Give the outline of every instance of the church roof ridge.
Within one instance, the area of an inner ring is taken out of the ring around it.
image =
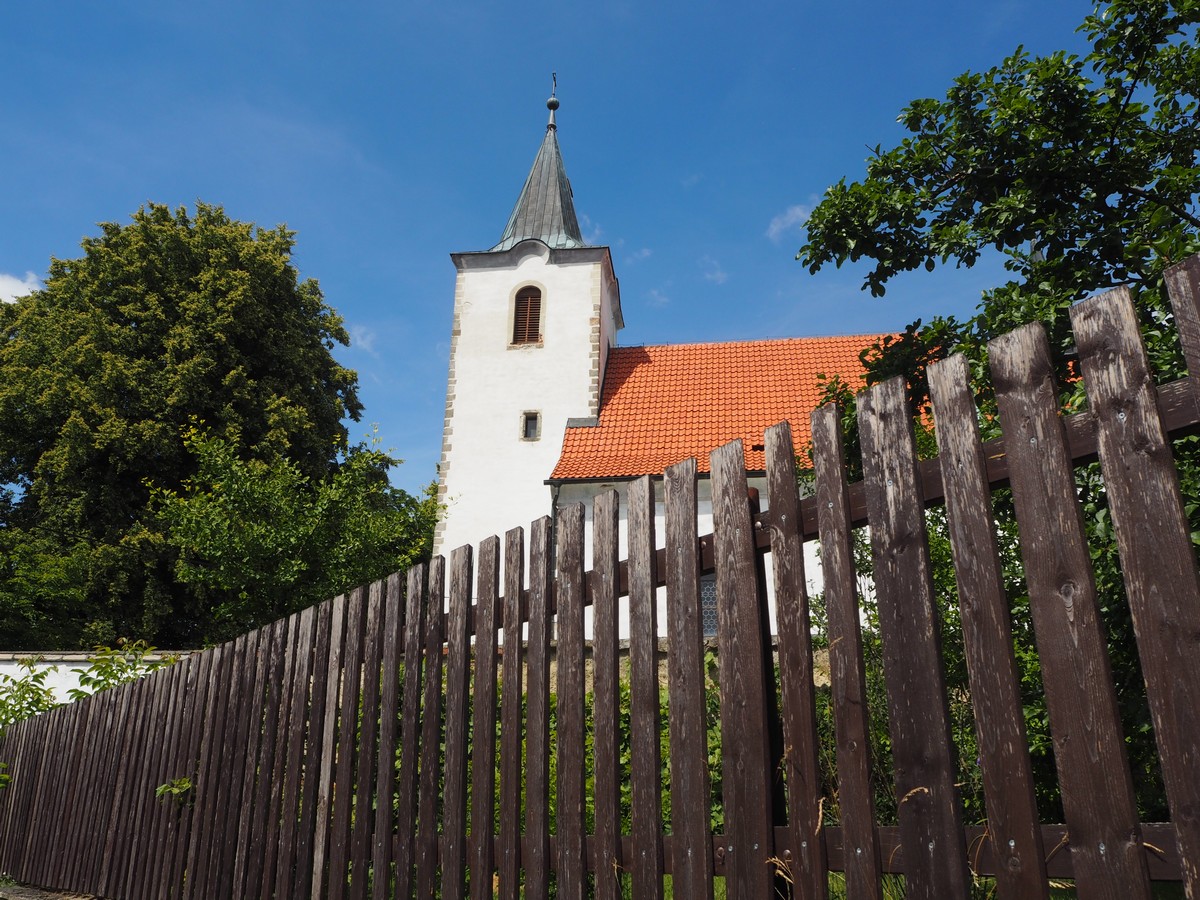
[[[522,241],[532,239],[540,240],[552,249],[569,249],[587,246],[582,237],[573,203],[573,194],[565,170],[558,141],[555,113],[560,106],[554,91],[546,103],[550,113],[544,137],[526,181],[507,223],[500,242],[490,249],[494,251],[507,251]]]

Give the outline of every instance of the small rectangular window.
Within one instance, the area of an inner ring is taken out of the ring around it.
[[[524,440],[532,441],[540,439],[540,415],[536,412],[525,412],[522,418],[522,436]]]

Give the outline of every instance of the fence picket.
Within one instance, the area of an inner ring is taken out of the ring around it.
[[[593,617],[593,732],[595,837],[593,841],[596,900],[618,900],[622,895],[622,875],[620,791],[621,775],[619,771],[620,701],[618,645],[619,569],[619,495],[611,490],[598,494],[593,503],[593,565],[591,582]]]
[[[767,862],[774,857],[771,776],[766,691],[763,679],[765,649],[761,632],[759,587],[742,443],[739,439],[713,451],[710,456],[716,568],[718,656],[721,712],[723,789],[727,841],[723,857],[726,875],[727,896],[733,900],[768,897],[773,889],[772,867]]]
[[[810,622],[794,446],[790,425],[786,422],[770,427],[765,435],[769,514],[765,519],[770,531],[779,649],[779,665],[782,693],[782,713],[786,750],[784,757],[788,805],[790,846],[778,854],[802,898],[826,898],[828,889],[822,822],[822,787],[819,767]]]
[[[522,714],[523,680],[522,641],[524,566],[524,531],[519,527],[507,532],[505,540],[503,626],[504,633],[501,696],[501,722],[500,825],[497,843],[498,892],[501,900],[517,900],[520,888],[521,845],[522,749],[524,744]]]
[[[373,856],[372,832],[375,816],[372,804],[375,799],[376,777],[377,741],[383,714],[380,707],[381,691],[381,671],[384,635],[384,602],[385,582],[380,580],[370,584],[367,605],[362,672],[362,713],[356,767],[357,771],[353,831],[351,843],[351,896],[362,899],[367,896]],[[380,797],[376,802],[390,806],[390,800]]]
[[[1099,618],[1096,593],[1062,421],[1058,414],[1048,341],[1040,325],[1029,325],[990,342],[989,359],[1010,468],[1010,479],[1019,524],[1021,547],[1067,825],[1071,855],[1081,896],[1148,898],[1149,886],[1103,628]]]
[[[549,656],[552,578],[551,522],[547,516],[532,522],[529,546],[529,596],[527,676],[526,784],[525,788],[526,822],[523,861],[525,872],[525,896],[531,900],[544,900],[548,895],[551,863],[549,837]]]
[[[311,876],[312,893],[318,895],[322,893],[321,885],[326,884],[328,863],[330,854],[329,839],[332,828],[335,768],[337,747],[337,725],[341,684],[341,673],[347,629],[347,597],[339,594],[333,601],[330,614],[330,635],[327,655],[324,661],[326,667],[325,686],[320,735],[321,753],[320,765],[316,772],[316,804],[314,812]],[[271,896],[265,889],[264,895]]]
[[[629,490],[629,606],[630,721],[632,810],[631,823],[633,853],[630,863],[633,893],[635,898],[661,898],[663,894],[662,877],[664,868],[660,784],[661,760],[660,755],[661,727],[657,656],[657,627],[656,566],[653,486],[648,476],[632,481]]]
[[[402,685],[401,690],[402,717],[401,758],[397,790],[397,829],[394,855],[396,887],[395,896],[407,900],[412,896],[417,814],[417,782],[420,745],[420,722],[422,661],[421,656],[426,620],[427,564],[420,564],[410,569],[408,574]]]
[[[470,673],[468,617],[471,602],[473,567],[473,549],[468,545],[456,549],[451,553],[450,574],[449,614],[447,620],[444,797],[441,897],[445,900],[458,900],[464,896],[466,868],[467,806],[467,753],[468,697],[470,689]]]
[[[440,771],[441,767],[443,658],[445,591],[445,559],[439,556],[431,560],[427,601],[424,644],[424,678],[421,721],[421,746],[416,846],[416,897],[433,897],[437,882],[439,855]]]
[[[678,896],[713,900],[708,760],[703,626],[700,597],[697,517],[696,460],[690,459],[668,468],[664,475],[666,557],[667,628],[669,639],[668,676],[672,819],[672,889]]]
[[[584,505],[576,502],[558,511],[555,592],[557,615],[557,648],[555,658],[557,666],[557,792],[556,796],[557,878],[557,898],[583,900],[587,892],[587,861],[585,853],[585,823],[584,668]]]
[[[254,671],[248,699],[249,703],[247,721],[249,726],[246,737],[245,762],[241,795],[242,799],[238,817],[237,838],[230,892],[230,896],[246,896],[245,887],[256,783],[258,753],[263,739],[263,720],[265,709],[267,668],[269,661],[269,627],[255,630]],[[165,773],[167,779],[179,776],[176,771]]]
[[[498,654],[496,613],[499,600],[499,539],[493,536],[480,543],[475,614],[474,671],[471,756],[471,839],[469,851],[471,900],[489,900],[493,895],[494,850],[495,844],[497,701],[497,662]]]
[[[315,640],[311,665],[312,675],[309,693],[310,698],[304,755],[304,766],[300,819],[295,851],[296,866],[293,884],[294,895],[299,896],[313,893],[314,875],[314,863],[313,842],[316,836],[316,823],[321,801],[321,774],[324,770],[324,727],[328,694],[329,660],[333,638],[334,602],[342,602],[335,598],[324,602],[315,609]]]
[[[1098,424],[1100,457],[1144,676],[1166,792],[1177,831],[1186,889],[1190,896],[1200,896],[1200,752],[1200,725],[1195,714],[1200,707],[1200,667],[1193,665],[1200,655],[1200,575],[1170,444],[1166,438],[1129,290],[1119,288],[1072,307],[1071,314],[1090,405]]]
[[[400,662],[405,620],[404,598],[399,573],[388,576],[381,626],[384,635],[381,668],[380,730],[376,777],[376,803],[372,863],[372,900],[386,900],[391,890],[395,823],[393,812],[396,784],[396,763],[400,694]]]
[[[355,745],[358,738],[365,616],[367,592],[360,587],[351,591],[347,599],[346,631],[343,657],[339,669],[341,683],[336,764],[331,798],[332,812],[329,836],[329,868],[326,895],[330,900],[342,900],[346,893],[350,850],[356,761]]]
[[[1022,706],[1014,656],[1008,604],[992,517],[992,507],[966,359],[958,355],[930,366],[928,376],[935,412],[949,530],[957,582],[966,660],[969,673],[988,820],[988,840],[1001,861],[997,871],[997,893],[1000,898],[1048,898],[1049,893]]]
[[[889,710],[899,821],[907,859],[906,886],[910,896],[935,898],[968,896],[971,880],[967,864],[940,648],[940,617],[934,604],[925,526],[918,490],[915,447],[903,380],[898,378],[876,385],[860,396],[858,418],[863,449],[864,477],[872,523],[871,540]]]
[[[288,704],[288,743],[282,795],[282,820],[279,834],[275,876],[276,896],[292,897],[296,871],[301,862],[297,854],[297,823],[301,813],[301,789],[311,790],[311,785],[302,785],[302,765],[304,745],[316,738],[314,725],[309,716],[309,695],[314,659],[315,623],[317,607],[310,607],[298,615],[298,629],[295,644],[295,673],[291,680],[291,693],[280,698]]]

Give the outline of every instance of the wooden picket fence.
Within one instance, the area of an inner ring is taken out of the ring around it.
[[[618,559],[618,499],[612,492],[594,501],[591,570],[585,570],[585,512],[580,504],[505,535],[311,608],[140,680],[12,726],[0,747],[13,783],[0,794],[0,871],[22,882],[116,898],[367,897],[660,897],[711,898],[718,881],[729,898],[827,897],[832,870],[847,897],[880,898],[899,872],[907,897],[1048,898],[1051,878],[1073,879],[1079,897],[1149,898],[1152,880],[1182,881],[1190,897],[1200,893],[1200,580],[1172,454],[1172,437],[1200,431],[1200,386],[1195,375],[1155,388],[1128,293],[1120,288],[1077,305],[1071,312],[1090,411],[1061,417],[1045,333],[1033,324],[992,342],[989,355],[1003,438],[982,444],[965,361],[952,357],[929,371],[940,459],[918,462],[902,382],[878,384],[859,398],[865,479],[847,485],[836,409],[813,414],[816,494],[800,500],[788,424],[768,429],[766,511],[751,507],[739,441],[711,454],[713,535],[697,535],[697,464],[688,460],[665,471],[665,540],[657,541],[651,479],[632,482],[628,504],[628,560]],[[1139,823],[1073,472],[1098,457],[1108,493],[1172,822]],[[1066,821],[1047,825],[1038,818],[990,501],[997,485],[1012,489]],[[947,507],[987,813],[986,827],[963,824],[923,509],[939,502]],[[899,825],[881,826],[873,809],[860,611],[851,553],[852,530],[870,525]],[[819,537],[827,614],[840,825],[824,822],[803,542]],[[716,572],[723,834],[711,830],[700,576]],[[1178,331],[1190,372],[1200,373],[1200,257],[1169,273]],[[617,620],[629,620],[629,705],[621,702]],[[661,721],[657,634],[666,631],[669,722]],[[766,614],[765,567],[772,566],[778,645],[776,666]],[[662,732],[669,751],[670,830],[663,833]],[[585,667],[585,607],[593,608],[590,660]],[[626,782],[632,794],[626,823],[619,798]],[[666,623],[656,622],[659,592],[666,592]],[[180,792],[156,799],[156,787],[171,784]],[[631,746],[618,746],[624,720]]]

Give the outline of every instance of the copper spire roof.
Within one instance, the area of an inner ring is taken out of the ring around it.
[[[500,242],[490,249],[494,251],[507,251],[523,240],[532,239],[540,240],[553,249],[571,249],[585,246],[574,210],[571,187],[566,175],[556,134],[555,111],[560,103],[554,95],[546,102],[551,114],[545,136],[521,193],[509,219]]]
[[[763,429],[785,419],[790,421],[797,453],[803,452],[811,439],[810,417],[822,394],[817,375],[836,376],[857,387],[864,371],[858,354],[879,339],[877,334],[701,344],[612,348],[608,359],[597,423],[566,428],[560,459],[549,478],[556,480],[619,478],[661,473],[668,465],[696,456],[700,472],[709,471],[709,451],[735,438],[743,438],[747,471],[764,470]]]

